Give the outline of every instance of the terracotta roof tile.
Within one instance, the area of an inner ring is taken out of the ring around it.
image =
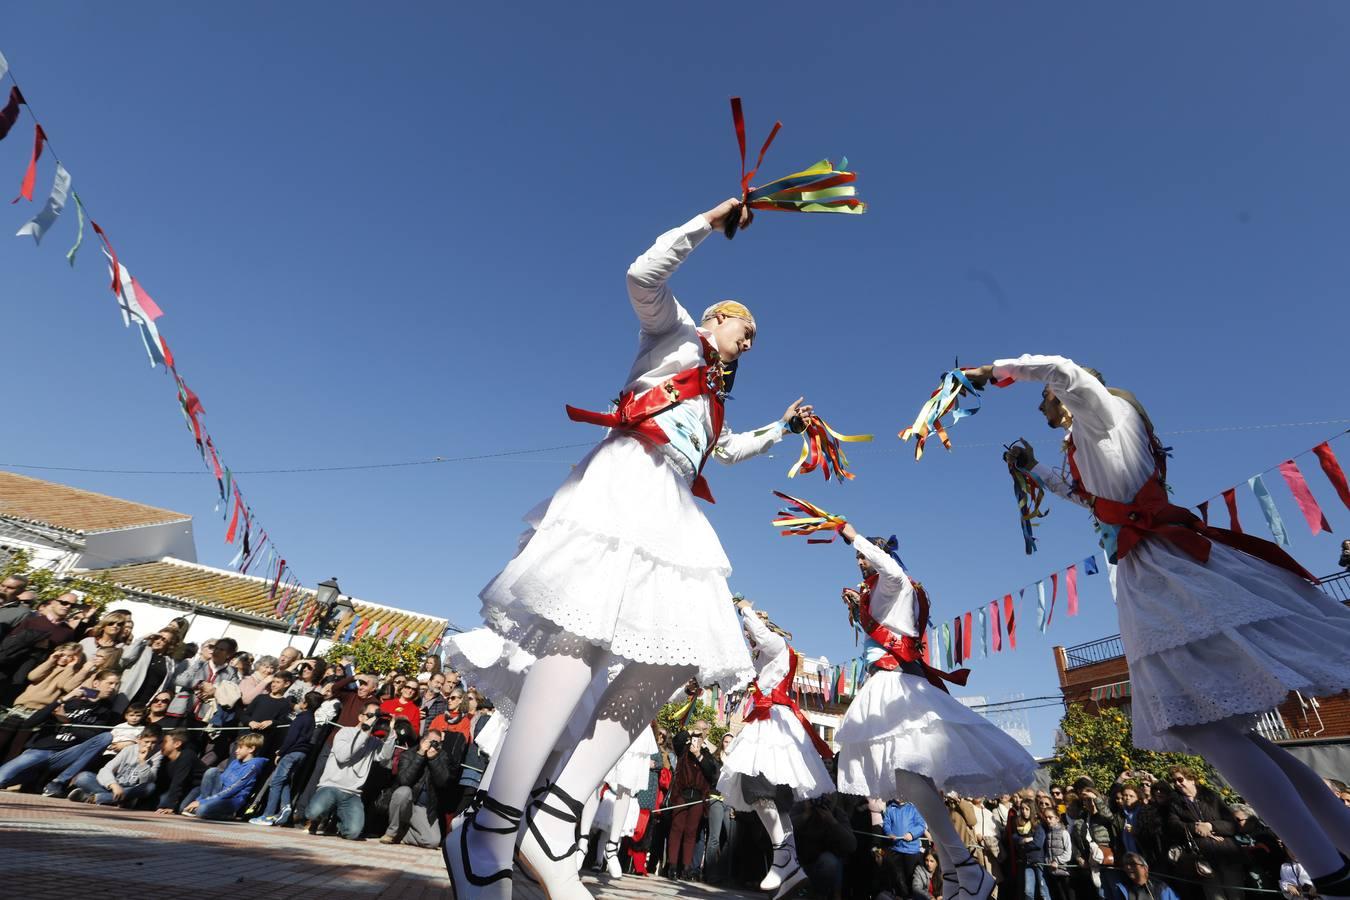
[[[244,613],[272,620],[282,627],[290,620],[292,612],[299,611],[299,620],[303,622],[314,597],[313,589],[303,588],[292,594],[283,616],[276,615],[277,600],[270,597],[271,581],[170,558],[155,561],[87,571],[79,574],[108,580],[122,588],[173,600],[188,601],[208,607]],[[387,625],[394,630],[416,635],[429,635],[429,641],[441,637],[447,620],[369,603],[351,598],[355,613],[363,621],[374,620],[367,634],[375,634]]]
[[[188,515],[55,483],[6,472],[0,472],[0,515],[46,525],[75,533],[94,533],[147,525],[190,520]]]

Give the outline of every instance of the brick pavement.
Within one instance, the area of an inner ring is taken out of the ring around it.
[[[451,897],[439,852],[365,841],[348,842],[336,837],[309,836],[300,829],[267,828],[240,823],[208,822],[75,803],[0,791],[0,897],[21,897],[27,900],[164,900],[229,898],[233,900],[319,900],[416,900]],[[735,900],[747,896],[705,886],[628,876],[616,882],[588,877],[584,880],[599,900],[670,900],[676,896],[696,900]],[[516,900],[544,900],[537,888],[517,875]]]

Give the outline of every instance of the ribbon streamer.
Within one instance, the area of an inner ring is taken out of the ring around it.
[[[1037,612],[1037,627],[1043,634],[1047,627],[1046,600],[1043,580],[1038,580],[1036,586],[1038,595]]]
[[[71,267],[75,266],[76,256],[82,244],[84,236],[84,226],[86,217],[82,202],[77,192],[72,192],[72,196],[75,202],[78,229],[75,242],[67,253],[66,257]],[[169,355],[165,347],[166,357]]]
[[[972,658],[972,643],[973,639],[972,616],[972,612],[967,612],[963,614],[962,629],[962,637],[963,661]]]
[[[1030,473],[1016,465],[1011,456],[1011,447],[1004,447],[1008,452],[1004,456],[1012,480],[1014,494],[1018,506],[1025,553],[1031,556],[1036,550],[1036,542],[1033,529],[1038,523],[1034,520],[1048,516],[1048,511],[1042,509],[1045,498],[1045,490],[1039,481]]]
[[[33,153],[21,184],[20,194],[10,203],[15,204],[21,199],[32,200],[35,185],[37,164],[42,154],[46,139],[45,132],[40,124],[35,124],[35,140]]]
[[[1238,516],[1236,500],[1235,488],[1230,488],[1222,492],[1222,497],[1226,506],[1230,520],[1230,530],[1240,534],[1243,533]]]
[[[1098,574],[1099,570],[1095,554],[1084,559],[1083,564],[1085,573],[1089,576]]]
[[[788,505],[771,524],[782,529],[781,536],[805,536],[824,531],[833,532],[828,539],[808,539],[808,543],[831,543],[838,532],[847,521],[845,517],[832,514],[809,502],[778,491],[773,491],[774,495],[785,501]]]
[[[987,658],[989,654],[989,635],[986,611],[985,607],[981,606],[976,611],[980,636],[981,650],[981,658]]]
[[[0,80],[8,73],[9,65],[7,60],[2,52],[0,52]]]
[[[1043,631],[1047,629],[1050,625],[1053,617],[1053,613],[1057,603],[1057,598],[1059,578],[1059,572],[1051,573],[1052,592],[1050,604]]]
[[[17,86],[12,86],[9,95],[8,100],[4,108],[0,110],[0,140],[4,139],[16,123],[20,112],[19,106],[26,102]]]
[[[806,429],[802,433],[803,444],[799,460],[789,469],[788,478],[795,478],[798,473],[810,473],[818,469],[822,470],[825,480],[830,480],[832,474],[841,481],[854,479],[855,475],[848,470],[848,460],[839,443],[871,442],[874,436],[870,434],[862,435],[843,435],[835,431],[819,416],[813,415],[805,419]]]
[[[1322,531],[1331,533],[1332,529],[1309,487],[1297,464],[1292,458],[1279,465],[1279,469],[1305,518],[1311,531],[1315,535]]]
[[[1338,495],[1345,506],[1350,509],[1350,485],[1332,449],[1326,441],[1313,449],[1326,476],[1336,490]]]
[[[1264,483],[1263,477],[1259,474],[1249,479],[1248,483],[1253,493],[1256,497],[1269,527],[1277,543],[1282,546],[1289,546],[1290,542],[1281,517],[1269,492]]]
[[[1004,600],[1004,618],[1006,625],[1007,639],[1009,650],[1016,650],[1016,626],[1014,602],[1011,594],[1006,594]],[[1019,589],[1019,600],[1023,595],[1024,591]]]
[[[921,459],[926,441],[931,434],[936,434],[945,448],[951,450],[951,442],[941,419],[950,414],[952,426],[963,418],[976,414],[980,407],[978,393],[962,370],[954,369],[942,377],[938,387],[920,409],[912,425],[899,433],[900,440],[907,441],[912,437],[916,437],[915,460]],[[963,394],[973,396],[976,402],[973,407],[961,408],[958,401]]]
[[[991,621],[991,626],[992,646],[995,653],[1001,652],[1002,648],[1002,630],[1000,616],[999,602],[996,600],[989,603],[989,610]]]
[[[1068,616],[1077,616],[1079,611],[1077,576],[1077,571],[1076,564],[1069,566],[1066,571],[1067,609]]]
[[[54,224],[64,208],[70,192],[71,177],[66,169],[59,162],[56,167],[52,189],[42,210],[32,219],[18,230],[16,236],[31,235],[39,246],[44,233]]]

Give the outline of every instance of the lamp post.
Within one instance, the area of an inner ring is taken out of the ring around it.
[[[354,611],[351,602],[343,595],[334,576],[316,585],[315,600],[315,614],[314,636],[307,657],[313,657],[319,640],[331,627],[345,615]]]

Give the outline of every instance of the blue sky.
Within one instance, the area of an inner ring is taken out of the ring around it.
[[[122,5],[69,2],[11,8],[0,42],[82,196],[131,270],[166,311],[161,322],[223,454],[235,469],[357,464],[574,444],[597,434],[564,418],[564,403],[594,406],[614,395],[630,363],[637,329],[622,288],[625,266],[658,234],[735,192],[739,172],[726,97],[743,95],[754,144],[777,117],[785,126],[762,171],[776,177],[825,156],[848,155],[872,210],[862,218],[766,214],[734,243],[711,237],[677,276],[676,293],[695,309],[723,295],[744,298],[760,317],[761,339],[741,369],[730,421],[746,428],[771,420],[803,392],[840,431],[877,433],[878,443],[851,451],[859,479],[845,486],[784,477],[797,449],[711,474],[719,502],[710,512],[736,568],[732,582],[796,633],[802,651],[842,659],[854,650],[837,591],[856,577],[849,553],[776,537],[770,489],[788,489],[848,515],[868,532],[899,533],[905,558],[948,618],[1084,557],[1094,546],[1084,515],[1058,506],[1040,531],[1042,552],[1025,558],[998,445],[1024,435],[1051,450],[1031,386],[999,392],[953,433],[957,449],[915,462],[895,437],[955,356],[968,365],[1022,352],[1061,353],[1094,365],[1142,398],[1176,450],[1171,476],[1177,497],[1193,503],[1320,441],[1338,426],[1208,432],[1195,429],[1341,418],[1350,211],[1347,28],[1350,11],[1336,4],[872,4],[832,13],[808,4],[569,5],[327,4]],[[556,487],[581,448],[486,461],[347,473],[240,476],[247,498],[306,582],[336,575],[351,594],[474,622],[478,590],[511,553],[524,511]],[[75,232],[69,213],[39,250],[26,240],[0,241],[11,422],[0,462],[102,468],[193,470],[199,463],[165,375],[149,369],[135,333],[123,330],[93,244],[72,273],[61,259]],[[995,699],[1056,693],[1051,649],[1116,632],[1104,577],[1084,580],[1083,613],[1033,637],[1027,608],[1018,653],[977,661],[969,692]],[[202,561],[228,562],[211,477],[56,473],[54,479],[195,514]],[[1277,475],[1270,483],[1302,559],[1318,573],[1335,568],[1335,541],[1311,538]],[[32,142],[27,117],[0,147],[0,176],[18,185]],[[1304,467],[1334,526],[1350,526],[1315,466]],[[1048,750],[1058,712],[1031,712],[1035,750]],[[24,203],[6,213],[15,229],[33,212]],[[52,182],[47,159],[38,176],[39,203]]]

